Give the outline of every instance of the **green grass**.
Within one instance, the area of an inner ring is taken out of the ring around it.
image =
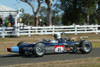
[[[59,61],[45,62],[38,63],[34,63],[20,64],[15,65],[1,66],[2,67],[100,67],[100,57],[96,57],[98,58],[91,58],[81,59],[73,60]]]
[[[100,42],[92,42],[93,48],[100,48]]]
[[[53,36],[51,35],[34,35],[30,37],[26,36],[14,37],[9,38],[11,37],[1,38],[0,39],[0,54],[8,54],[7,49],[6,51],[7,47],[16,46],[18,42],[23,41],[30,43],[36,42],[43,39],[44,38],[48,40],[49,38],[53,39]],[[80,34],[76,35],[72,34],[68,34],[70,35],[68,36],[75,37],[88,36],[88,39],[86,40],[90,40],[92,42],[93,48],[100,48],[100,34],[97,35],[92,33],[93,34]]]
[[[42,62],[44,63],[40,62],[42,63],[34,63],[20,64],[15,65],[1,66],[2,67],[100,67],[100,56],[99,58],[95,58],[83,59],[74,60],[60,61],[46,62]],[[17,43],[21,41],[25,41],[29,43],[37,42],[38,41],[44,38],[47,39],[52,38],[53,39],[52,35],[35,35],[30,37],[26,36],[17,37],[13,38],[15,37],[11,38],[7,37],[8,38],[0,38],[0,54],[11,54],[13,53],[8,53],[6,49],[8,48],[6,47],[16,46]],[[100,34],[97,35],[92,33],[93,34],[80,34],[76,35],[72,34],[68,34],[72,37],[76,37],[87,36],[90,37],[86,40],[90,40],[92,42],[93,48],[100,48]]]

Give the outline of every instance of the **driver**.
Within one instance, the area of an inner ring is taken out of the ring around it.
[[[61,39],[61,34],[60,33],[56,33],[52,36],[54,36],[55,40],[57,40]]]

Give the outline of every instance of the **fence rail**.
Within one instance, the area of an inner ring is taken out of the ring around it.
[[[28,35],[30,38],[31,35],[42,34],[43,35],[44,34],[48,34],[61,33],[63,32],[68,33],[74,33],[76,35],[79,33],[94,33],[98,34],[100,31],[100,30],[97,29],[100,27],[100,25],[73,25],[71,26],[54,26],[40,27],[30,27],[32,26],[24,27],[0,27],[0,35],[3,39],[5,36],[15,36]]]

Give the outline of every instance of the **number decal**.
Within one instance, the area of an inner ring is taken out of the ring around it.
[[[64,46],[63,45],[61,46],[55,46],[55,52],[63,52],[64,50]]]

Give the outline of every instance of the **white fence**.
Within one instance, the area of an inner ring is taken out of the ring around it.
[[[70,26],[55,26],[41,27],[0,27],[0,35],[3,39],[5,36],[15,36],[26,35],[30,36],[33,35],[42,34],[40,35],[47,34],[61,33],[63,33],[61,32],[70,33],[74,33],[76,35],[79,33],[94,33],[98,34],[100,31],[99,29],[98,31],[98,27],[100,27],[100,25],[74,25]]]

